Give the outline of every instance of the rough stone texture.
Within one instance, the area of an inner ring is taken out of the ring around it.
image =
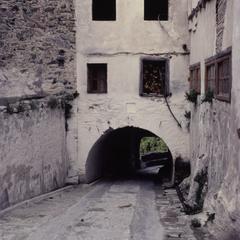
[[[234,222],[238,220],[239,208],[236,203],[238,197],[236,193],[237,189],[239,189],[238,167],[237,163],[239,160],[239,151],[240,145],[236,131],[239,123],[232,120],[235,115],[229,104],[216,101],[214,101],[213,105],[205,104],[192,114],[193,118],[191,122],[191,132],[194,143],[191,149],[192,157],[193,161],[198,156],[204,153],[207,157],[207,161],[201,162],[199,166],[199,160],[194,163],[192,167],[194,171],[200,171],[202,167],[208,167],[208,192],[205,201],[204,210],[212,213],[216,213],[216,224],[213,229],[217,227],[219,231],[225,231],[228,229],[231,233],[232,227],[237,226]],[[194,191],[194,186],[192,186],[188,198],[191,196]]]
[[[165,236],[164,240],[174,240],[178,239],[193,240],[215,240],[214,236],[211,235],[205,226],[202,225],[198,228],[194,228],[192,225],[192,221],[194,221],[195,216],[187,216],[184,212],[182,208],[181,203],[178,197],[175,189],[169,189],[165,190],[159,189],[156,197],[157,207],[159,214],[161,223],[162,223],[165,230]]]
[[[233,239],[239,239],[239,223],[240,219],[239,192],[240,186],[239,175],[240,143],[237,132],[240,124],[239,81],[239,58],[238,60],[240,38],[239,33],[239,27],[240,1],[231,1],[221,1],[222,6],[219,10],[222,17],[225,10],[225,19],[221,19],[220,24],[224,25],[222,35],[219,42],[223,42],[216,47],[215,33],[217,27],[212,16],[216,13],[216,1],[211,1],[206,5],[206,9],[199,13],[195,21],[196,25],[190,22],[191,36],[191,53],[190,60],[191,64],[201,61],[201,74],[205,76],[204,60],[209,57],[213,56],[216,52],[217,48],[224,50],[232,46],[233,58],[232,60],[233,66],[231,103],[214,100],[212,104],[206,103],[201,104],[199,98],[199,104],[191,109],[191,125],[190,148],[192,163],[192,173],[199,171],[203,166],[208,167],[208,191],[204,205],[204,210],[210,213],[215,213],[215,218],[209,228],[217,235],[218,239],[224,240]],[[201,82],[202,88],[202,93],[204,93],[204,77],[202,78]],[[199,157],[204,155],[205,161],[200,161]],[[205,41],[200,40],[204,37]],[[223,7],[224,3],[227,6]]]
[[[0,208],[4,208],[19,201],[47,192],[64,185],[66,176],[68,159],[76,158],[76,148],[74,144],[77,140],[77,132],[75,123],[69,119],[68,125],[69,133],[66,139],[65,126],[65,110],[59,107],[54,96],[60,95],[59,99],[76,91],[75,72],[75,17],[73,1],[57,0],[1,0],[0,5],[0,125],[0,153],[1,159],[0,182]],[[39,97],[43,98],[40,102],[33,100]],[[30,100],[25,101],[26,97]]]
[[[60,106],[44,101],[23,102],[20,109],[18,104],[2,108],[0,112],[0,166],[0,210],[20,201],[39,195],[64,186],[68,167],[67,161],[65,124],[64,109]],[[8,109],[13,109],[14,111],[10,113]],[[15,111],[17,109],[22,111]]]
[[[1,0],[0,5],[0,96],[3,97],[29,95],[48,93],[58,93],[66,90],[70,91],[75,88],[75,51],[74,12],[73,1],[57,0],[41,1],[43,0],[32,0],[28,1],[22,0],[18,1],[14,0]]]
[[[159,23],[158,21],[144,21],[144,1],[135,0],[117,1],[117,21],[92,21],[90,0],[76,1],[77,52],[78,70],[77,76],[78,90],[80,94],[79,103],[79,118],[78,122],[79,130],[79,161],[74,165],[76,170],[82,174],[85,174],[85,167],[89,152],[94,144],[102,135],[106,131],[110,128],[117,129],[128,126],[133,126],[148,130],[160,137],[166,142],[172,154],[174,159],[180,156],[184,159],[188,159],[189,154],[188,147],[188,134],[184,117],[184,113],[187,107],[184,95],[188,88],[188,72],[189,58],[186,51],[182,48],[184,44],[189,45],[189,38],[187,26],[187,1],[169,1],[169,21]],[[183,129],[180,129],[168,110],[164,98],[139,97],[140,75],[140,62],[143,57],[165,58],[170,60],[170,91],[173,95],[169,99],[169,103],[178,120],[182,123]],[[108,94],[87,94],[87,63],[108,63]]]
[[[208,172],[207,157],[201,156],[200,156],[197,161],[197,165],[194,170],[195,170],[192,174],[192,176],[190,184],[190,190],[187,197],[185,201],[186,208],[189,213],[195,213],[201,211],[203,208],[204,202],[208,189]]]
[[[187,199],[189,193],[190,187],[190,185],[191,177],[188,177],[184,179],[178,186],[181,194],[183,198],[182,200],[185,201],[183,200]]]
[[[227,0],[217,0],[216,3],[216,52],[218,53],[222,50],[224,27],[224,23],[226,11],[227,5]]]

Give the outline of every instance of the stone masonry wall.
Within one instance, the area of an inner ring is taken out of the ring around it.
[[[66,98],[73,100],[76,89],[75,64],[75,16],[73,0],[0,0],[0,7],[0,166],[0,210],[18,202],[52,190],[64,186],[68,170],[68,162],[77,155],[76,151],[77,131],[76,126],[70,120],[66,126],[66,118],[70,117],[71,106],[64,103]],[[68,124],[68,132],[65,131]]]
[[[74,10],[73,1],[57,0],[18,0],[2,0],[0,3],[0,97],[4,97],[53,93],[59,93],[66,89],[70,90],[74,89],[75,73],[75,51]]]
[[[223,42],[224,24],[225,17],[227,4],[227,0],[217,0],[216,5],[216,52],[219,53],[222,49]]]
[[[239,175],[240,143],[237,131],[240,125],[239,117],[240,111],[238,98],[239,94],[239,62],[236,51],[239,47],[239,37],[233,40],[233,29],[239,34],[239,26],[235,23],[239,21],[240,7],[239,1],[235,0],[222,1],[212,0],[207,3],[205,9],[200,12],[190,21],[191,37],[191,49],[190,64],[201,62],[201,90],[202,96],[199,97],[197,106],[192,106],[191,113],[191,127],[190,143],[191,165],[192,174],[190,179],[191,183],[190,191],[187,199],[188,202],[196,184],[195,178],[197,173],[204,169],[207,169],[208,180],[207,183],[207,192],[204,204],[204,211],[202,216],[205,222],[209,215],[214,214],[214,220],[206,226],[217,236],[217,239],[226,240],[232,239],[238,240],[240,231],[239,224],[240,219],[239,194],[240,186]],[[225,102],[213,99],[212,104],[208,103],[200,103],[205,93],[205,59],[213,56],[217,53],[223,51],[232,46],[232,55],[236,57],[232,59],[232,81],[231,102]],[[205,37],[205,41],[201,40]]]
[[[239,239],[235,235],[240,231],[239,226],[239,216],[240,210],[238,202],[238,192],[240,188],[239,175],[240,142],[237,134],[237,130],[239,127],[239,121],[236,117],[236,108],[231,106],[227,103],[220,102],[214,100],[213,104],[205,103],[200,105],[197,109],[193,107],[192,109],[191,130],[191,159],[193,159],[192,168],[195,172],[200,170],[204,167],[208,167],[208,181],[207,185],[208,190],[204,205],[205,212],[215,213],[215,219],[214,224],[208,226],[219,236],[219,239]],[[233,238],[229,238],[230,236],[234,236]]]

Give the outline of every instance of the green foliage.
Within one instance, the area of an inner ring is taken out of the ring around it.
[[[140,154],[143,155],[149,152],[167,152],[168,150],[168,148],[164,141],[160,138],[156,137],[145,137],[141,139],[140,148]]]
[[[48,107],[50,107],[52,109],[56,109],[58,106],[58,102],[56,98],[52,97],[51,97],[48,102]]]
[[[191,220],[191,226],[195,228],[200,228],[201,226],[201,222],[197,219],[195,218]]]
[[[24,110],[24,104],[21,102],[20,102],[17,107],[17,111],[16,109],[17,113],[24,112],[25,108]]]
[[[9,114],[13,114],[14,112],[14,110],[12,106],[8,103],[7,102],[6,108],[6,112]]]
[[[191,115],[191,111],[185,111],[184,117],[187,119],[187,128],[189,132],[190,130],[190,125]]]
[[[157,94],[161,94],[163,89],[164,77],[165,76],[161,73],[165,71],[162,66],[158,66],[160,65],[156,62],[157,63],[150,62],[146,63],[146,61],[143,68],[143,73],[144,93],[150,94],[154,93]]]
[[[212,103],[212,101],[214,97],[214,92],[210,90],[208,90],[205,94],[201,102],[203,103],[206,102]]]
[[[185,93],[185,96],[186,100],[195,104],[197,104],[197,99],[198,93],[193,89],[191,90],[190,91]]]
[[[191,118],[191,111],[185,111],[185,114],[184,115],[186,119],[190,120]]]
[[[71,118],[71,113],[72,115],[71,109],[72,111],[72,106],[69,102],[65,101],[64,105],[65,113],[65,120],[66,118],[65,124],[65,128],[67,132],[68,130],[68,124],[67,120]]]
[[[76,90],[74,93],[66,95],[65,97],[65,101],[72,101],[78,97],[79,95],[79,94]]]
[[[30,104],[31,109],[32,111],[37,110],[38,107],[36,102],[35,101],[31,101]]]
[[[19,104],[13,104],[7,103],[6,106],[6,113],[11,114],[13,114],[20,113],[25,111],[24,104],[21,102],[17,103]]]

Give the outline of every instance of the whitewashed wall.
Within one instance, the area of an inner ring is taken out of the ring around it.
[[[187,23],[187,0],[178,1],[170,0],[169,21],[160,23],[157,21],[144,21],[144,0],[117,0],[117,20],[109,22],[91,21],[91,0],[82,0],[76,2],[77,38],[77,74],[78,90],[80,94],[79,103],[79,118],[78,122],[79,134],[79,151],[78,166],[75,165],[83,175],[85,171],[85,165],[88,154],[92,146],[103,133],[110,127],[114,129],[126,126],[133,126],[142,128],[151,131],[162,138],[168,145],[172,153],[174,158],[181,155],[183,158],[188,159],[188,135],[185,125],[184,113],[187,106],[184,95],[188,88],[188,73],[189,57],[185,53],[182,46],[184,44],[189,45],[189,39]],[[170,60],[170,91],[172,95],[169,100],[172,109],[176,116],[183,125],[183,129],[179,129],[169,112],[163,98],[139,97],[140,71],[140,58],[155,54],[155,57],[164,57]],[[94,94],[87,94],[87,63],[108,63],[108,93],[100,95]]]
[[[34,102],[34,107],[31,109],[33,102],[25,103],[25,111],[14,113],[7,113],[5,107],[1,106],[0,111],[0,167],[0,210],[16,203],[56,189],[64,186],[68,169],[68,162],[66,144],[66,138],[64,110],[60,107],[53,109],[49,108],[47,102],[42,101]]]

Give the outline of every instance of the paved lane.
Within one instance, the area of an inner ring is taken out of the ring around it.
[[[136,180],[103,181],[88,189],[77,188],[66,194],[63,192],[61,197],[57,196],[31,205],[23,208],[17,209],[9,213],[0,220],[0,239],[5,240],[21,240],[25,239],[30,240],[109,240],[159,240],[163,239],[163,229],[160,223],[156,205],[154,186],[153,180],[143,180],[139,179]],[[66,196],[67,194],[69,198],[69,203]],[[75,191],[86,191],[82,193]]]
[[[139,181],[117,181],[112,184],[104,182],[98,184],[94,189],[79,200],[77,204],[66,210],[66,212],[60,216],[43,225],[36,231],[31,234],[27,239],[32,240],[52,239],[67,240],[75,240],[79,239],[84,240],[95,240],[99,239],[110,240],[128,240],[132,239],[137,240],[162,240],[163,233],[155,207],[155,196],[153,191],[149,188],[153,184]]]
[[[208,232],[206,228],[195,229],[191,228],[191,217],[184,214],[181,210],[181,204],[174,189],[163,190],[160,184],[155,184],[151,175],[154,169],[149,169],[134,179],[109,181],[105,180],[91,186],[83,184],[60,192],[40,200],[31,201],[23,206],[15,209],[0,217],[0,240],[174,240],[178,239],[189,240],[215,240]]]

